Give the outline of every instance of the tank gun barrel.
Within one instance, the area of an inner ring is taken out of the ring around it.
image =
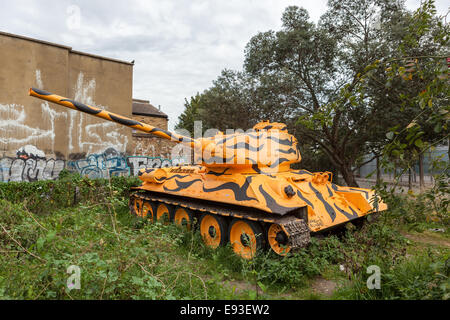
[[[133,119],[116,114],[108,111],[63,97],[40,89],[30,88],[29,95],[38,98],[51,102],[79,111],[113,122],[147,133],[152,134],[161,138],[189,145],[194,149],[195,140],[191,138],[167,131]]]

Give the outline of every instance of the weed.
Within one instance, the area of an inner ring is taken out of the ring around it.
[[[230,245],[213,250],[204,244],[199,233],[170,225],[155,223],[129,214],[128,199],[130,187],[138,184],[138,179],[121,177],[91,180],[72,174],[63,174],[59,180],[28,183],[15,182],[0,184],[0,299],[221,299],[228,298],[263,299],[291,295],[312,299],[322,297],[307,288],[313,279],[326,276],[342,283],[334,295],[335,299],[449,299],[449,280],[448,251],[429,251],[414,252],[412,257],[407,258],[406,251],[411,252],[411,245],[397,230],[427,223],[425,201],[431,201],[426,195],[408,199],[389,197],[389,211],[373,216],[357,228],[344,230],[319,238],[314,236],[308,247],[281,258],[269,250],[260,251],[253,260],[245,260],[234,254]],[[369,290],[366,285],[368,265],[378,265],[382,272],[382,290]],[[66,271],[71,264],[81,268],[81,290],[69,290],[66,285],[68,276]],[[222,284],[227,281],[244,284],[240,290]],[[442,211],[437,222],[442,227],[447,221]]]

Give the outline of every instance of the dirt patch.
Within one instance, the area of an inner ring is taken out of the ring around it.
[[[311,289],[316,293],[321,294],[327,296],[331,296],[336,288],[337,285],[335,281],[331,280],[324,279],[324,278],[319,277],[314,279],[311,285]]]
[[[448,248],[450,248],[450,241],[445,239],[433,236],[430,235],[425,233],[421,234],[409,234],[405,232],[401,232],[402,235],[408,239],[415,242],[434,245],[438,246],[442,246]]]
[[[238,294],[243,292],[246,291],[254,290],[256,289],[254,284],[248,282],[235,280],[228,280],[230,281],[226,281],[224,284],[234,290],[234,292]]]

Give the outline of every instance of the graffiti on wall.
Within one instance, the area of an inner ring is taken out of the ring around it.
[[[58,159],[47,159],[42,151],[30,145],[27,145],[17,150],[15,158],[9,157],[0,158],[0,181],[4,182],[13,181],[32,181],[56,179],[65,166],[65,161]]]
[[[137,175],[141,168],[150,168],[166,167],[179,164],[183,160],[179,159],[164,159],[160,157],[134,156],[128,156],[121,153],[112,147],[99,154],[92,154],[75,160],[47,159],[42,151],[30,145],[28,145],[17,150],[15,158],[9,157],[0,158],[0,182],[19,181],[27,181],[48,180],[57,179],[61,171],[65,168],[70,171],[79,173],[90,178],[107,178],[113,176],[120,176]]]
[[[82,176],[87,176],[91,178],[105,178],[113,176],[125,176],[132,175],[137,176],[140,169],[145,168],[154,168],[167,167],[179,164],[181,160],[177,159],[166,159],[159,157],[137,156],[128,156],[124,155],[113,148],[109,148],[100,154],[92,154],[80,160],[72,160],[67,162],[67,170],[79,172]]]
[[[40,109],[28,108],[27,106],[10,101],[0,101],[0,150],[13,150],[24,145],[36,145],[53,151],[57,146],[56,140],[57,134],[66,134],[67,148],[68,153],[76,152],[80,149],[85,150],[89,153],[98,153],[111,146],[124,153],[129,143],[126,130],[113,122],[99,121],[75,110],[68,110],[52,105],[46,101],[40,102]],[[77,81],[73,86],[74,99],[83,103],[93,104],[108,111],[109,107],[96,103],[93,98],[96,94],[96,82],[94,78],[86,79],[82,71],[78,73]],[[46,89],[43,79],[46,75],[36,68],[35,73],[35,86],[40,89]],[[57,123],[68,123],[67,127],[62,131],[57,129]]]
[[[85,150],[90,154],[99,152],[106,149],[112,145],[123,153],[126,149],[128,144],[128,137],[124,134],[127,130],[113,122],[105,121],[99,121],[88,116],[76,110],[68,109],[69,118],[68,135],[68,152],[71,153],[77,148]],[[76,83],[74,87],[74,100],[83,103],[93,105],[101,109],[109,111],[109,107],[96,103],[94,100],[96,89],[96,82],[95,78],[89,79],[85,79],[83,72],[79,72]]]

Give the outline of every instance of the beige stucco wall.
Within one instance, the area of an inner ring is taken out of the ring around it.
[[[27,145],[31,145],[44,152],[46,156],[67,159],[75,155],[99,153],[110,147],[129,154],[133,153],[133,146],[131,129],[84,114],[28,96],[28,88],[35,87],[76,100],[101,107],[113,112],[131,117],[132,89],[132,77],[133,65],[100,57],[96,57],[74,51],[67,47],[22,38],[0,32],[0,157],[15,156],[18,149]]]

